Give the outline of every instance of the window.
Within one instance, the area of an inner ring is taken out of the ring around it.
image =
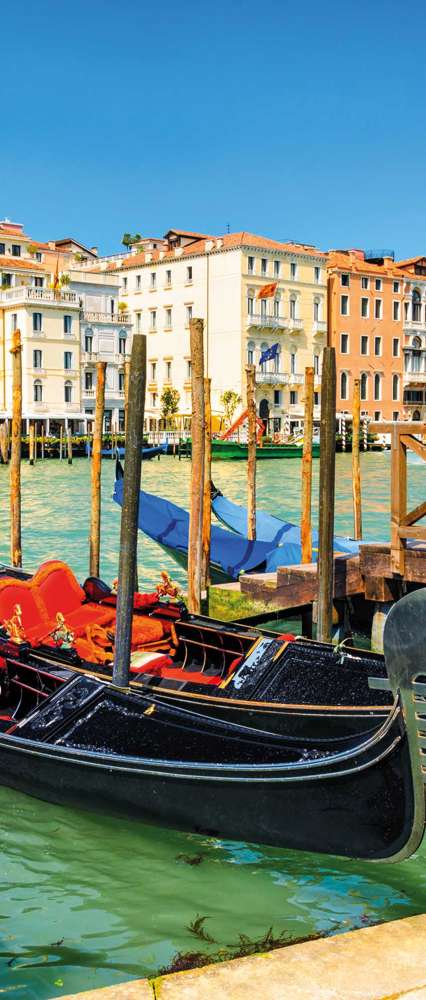
[[[369,302],[368,298],[362,296],[361,301],[361,317],[364,318],[368,318],[369,314]]]
[[[317,377],[319,374],[319,355],[314,355],[314,373]]]
[[[136,290],[139,291],[140,291],[141,287],[141,275],[137,275],[136,278]]]
[[[395,321],[399,321],[400,317],[400,302],[398,301],[393,301],[393,320]]]
[[[85,337],[85,351],[88,353],[92,353],[93,345],[93,336],[90,334],[86,334]]]
[[[289,303],[290,307],[290,318],[292,319],[296,319],[296,300],[295,298],[291,298]]]
[[[64,353],[64,369],[69,370],[73,369],[72,368],[72,352],[66,351]]]
[[[150,363],[151,377],[151,381],[156,381],[157,371],[157,363],[154,361]]]
[[[393,374],[392,379],[392,400],[394,401],[398,401],[399,399],[399,375],[397,374]]]
[[[321,274],[321,270],[319,266],[315,266],[314,269],[314,282],[318,284],[320,281]]]
[[[396,422],[399,418],[399,414],[398,411],[394,411],[392,416],[392,420]]]
[[[193,309],[192,305],[187,305],[186,308],[186,325],[190,325],[189,324],[192,319],[193,313]]]
[[[291,353],[290,356],[290,368],[291,374],[295,374],[296,372],[296,353]]]
[[[294,280],[297,276],[297,265],[295,262],[291,262],[290,267],[290,278]]]
[[[350,283],[350,278],[349,273],[342,273],[341,276],[341,285],[344,287],[349,287]]]
[[[361,374],[360,383],[360,398],[364,401],[368,399],[368,376],[365,372]]]
[[[274,263],[274,277],[278,278],[280,274],[280,270],[281,264],[279,260],[275,260]]]
[[[166,287],[170,287],[172,283],[172,274],[171,270],[166,270],[165,275],[165,283]]]
[[[315,322],[317,322],[320,318],[319,311],[320,313],[320,305],[318,300],[315,300],[313,306],[313,317]]]
[[[33,353],[33,368],[38,368],[38,369],[42,368],[42,351],[40,350],[34,350]]]
[[[124,292],[127,291],[127,285],[128,281],[127,277],[123,277],[123,290]]]
[[[157,315],[156,310],[151,310],[150,313],[150,329],[155,331],[156,327]]]
[[[400,288],[400,284],[399,281],[394,281],[393,284],[393,292],[395,293],[399,293]]]
[[[35,278],[34,276],[34,287],[41,288],[43,288],[43,283],[44,279],[41,277],[36,276]]]
[[[35,261],[40,262],[42,261],[42,253],[39,251],[37,251],[34,255]]]
[[[412,318],[413,322],[421,322],[421,298],[420,293],[416,288],[412,295]]]
[[[71,403],[72,401],[72,384],[70,381],[66,381],[64,385],[64,397],[65,403]]]
[[[71,334],[72,330],[72,317],[69,315],[64,315],[63,319],[64,327],[64,333],[67,334]]]
[[[1,255],[5,255],[5,243],[0,243],[0,253]]]
[[[348,334],[341,334],[341,353],[344,354],[348,354],[349,352],[349,338]]]
[[[91,372],[85,372],[85,390],[92,390],[93,388],[93,373]]]
[[[268,262],[266,258],[262,258],[261,261],[261,273],[264,277],[267,273],[267,266]]]
[[[382,300],[380,299],[376,299],[374,304],[375,312],[375,318],[377,319],[381,319],[382,317]]]
[[[253,256],[249,256],[248,259],[248,273],[250,274],[254,274],[254,266],[255,260]]]
[[[362,276],[361,281],[361,288],[365,290],[369,288],[369,278],[366,276]]]
[[[408,302],[404,302],[404,319],[407,320],[408,318],[409,308],[409,304]]]
[[[378,372],[374,376],[374,400],[380,400],[381,398],[381,376]]]
[[[342,372],[340,380],[340,391],[341,399],[345,401],[348,397],[348,377],[346,372]]]
[[[188,283],[192,282],[193,278],[193,270],[192,266],[187,266],[186,271],[186,282]]]
[[[400,353],[400,343],[399,338],[393,338],[393,342],[392,349],[393,357],[399,357]]]
[[[187,379],[191,379],[192,369],[192,363],[190,359],[187,359],[186,365],[187,369]]]
[[[153,392],[152,394],[151,392],[151,404],[153,408],[155,408],[157,404],[157,393]]]
[[[33,396],[34,402],[40,403],[43,399],[43,388],[42,384],[40,380],[36,380],[33,384]]]
[[[319,394],[318,392],[314,392],[314,405],[316,408],[319,404]]]
[[[282,405],[282,394],[281,390],[274,390],[274,406],[278,407]]]
[[[151,272],[150,275],[150,288],[151,290],[156,289],[156,272]]]
[[[378,422],[381,420],[381,411],[374,411],[374,419],[377,423]]]
[[[249,296],[247,300],[247,311],[249,316],[252,316],[254,312],[254,298],[250,296]]]
[[[345,316],[349,315],[349,299],[348,295],[342,295],[341,298],[341,315]]]
[[[17,330],[17,323],[18,317],[17,313],[12,313],[10,318],[11,320],[11,330],[12,332]]]
[[[21,255],[21,249],[20,245],[16,245],[12,244],[11,253],[12,251],[12,256],[16,257],[20,257]]]
[[[267,300],[265,299],[261,299],[260,308],[261,306],[261,316],[262,318],[266,318],[267,314]]]
[[[253,342],[249,342],[247,350],[247,362],[250,366],[254,364],[254,346]]]
[[[290,394],[290,405],[296,405],[298,400],[298,396],[297,391],[291,389]]]
[[[1,280],[2,287],[11,287],[11,283],[12,275],[9,273],[5,273],[3,272]]]
[[[382,339],[379,335],[374,338],[374,352],[375,356],[381,356],[382,352]]]
[[[369,351],[369,340],[368,336],[364,335],[362,336],[361,337],[361,355],[368,355]]]
[[[141,332],[141,320],[142,316],[141,312],[137,312],[136,315],[136,329],[138,333]]]
[[[169,360],[165,362],[165,375],[166,381],[171,381],[172,375],[172,362]]]
[[[165,311],[165,327],[169,330],[172,326],[172,309],[168,306]]]
[[[382,288],[382,279],[378,278],[376,278],[375,281],[375,287],[376,291],[380,291]]]
[[[126,337],[120,336],[119,339],[119,354],[124,355],[125,355],[126,351]]]
[[[273,305],[274,311],[274,318],[278,319],[280,315],[280,300],[278,299],[274,299],[274,307]]]
[[[41,332],[42,328],[42,313],[36,312],[37,313],[33,313],[32,322],[33,331],[36,332]]]
[[[119,390],[120,392],[124,392],[125,388],[125,377],[124,372],[119,372]]]

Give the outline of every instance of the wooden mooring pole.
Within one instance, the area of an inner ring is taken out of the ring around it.
[[[45,454],[45,429],[44,420],[41,425],[41,459],[44,460]]]
[[[12,425],[10,471],[10,500],[11,522],[11,561],[13,566],[20,567],[22,563],[21,524],[21,450],[22,428],[22,359],[21,354],[22,350],[20,330],[15,330],[12,336],[12,345],[11,349],[12,361],[13,394],[12,405]]]
[[[3,464],[8,464],[8,452],[7,431],[6,424],[4,421],[0,426],[0,448],[1,456]]]
[[[33,421],[31,421],[29,427],[29,463],[32,467],[34,464],[34,444],[35,430]]]
[[[140,489],[145,394],[146,384],[146,336],[137,333],[133,339],[129,378],[129,400],[127,420],[125,448],[125,459],[120,540],[119,580],[117,600],[115,651],[112,680],[118,687],[128,687],[129,674],[134,593],[137,554],[138,516]]]
[[[321,386],[320,456],[319,515],[318,582],[318,612],[317,635],[318,640],[324,642],[331,641],[332,630],[334,561],[333,556],[335,483],[336,405],[336,363],[334,347],[324,347]]]
[[[301,534],[302,563],[312,563],[312,534],[311,511],[312,481],[312,451],[313,429],[314,385],[314,367],[305,367],[305,374],[304,427],[303,434],[302,475]]]
[[[201,610],[202,566],[203,497],[204,489],[205,416],[204,409],[204,374],[203,319],[193,318],[190,322],[190,346],[191,356],[192,410],[191,436],[192,444],[191,469],[191,490],[188,553],[188,608],[191,613],[199,614]]]
[[[72,453],[72,434],[71,429],[68,425],[67,430],[67,455],[68,465],[72,465],[73,458]]]
[[[202,569],[202,590],[207,590],[210,584],[210,554],[211,532],[211,378],[204,378],[204,403],[205,425],[204,452],[204,478],[203,509],[202,522],[203,526],[202,541],[202,552],[203,556]]]
[[[63,429],[61,425],[60,429],[59,442],[59,459],[62,460],[63,456]]]
[[[102,442],[105,396],[105,384],[106,362],[97,362],[96,400],[91,466],[91,516],[89,550],[89,571],[91,576],[99,577],[100,561],[100,536],[101,514],[101,484]]]
[[[129,381],[130,365],[130,361],[126,360],[124,363],[124,429],[126,433],[127,427],[128,404],[129,390]]]
[[[361,491],[360,453],[360,379],[354,379],[353,388],[353,409],[352,432],[352,479],[353,499],[354,521],[354,539],[362,539],[362,524]]]
[[[247,536],[249,540],[256,540],[256,406],[255,383],[255,367],[252,365],[246,365],[246,392],[248,423],[247,479]]]

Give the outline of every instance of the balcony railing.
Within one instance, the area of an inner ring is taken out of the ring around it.
[[[86,388],[83,386],[81,392],[82,390],[82,395],[86,398],[94,398],[96,394],[96,392],[95,388]]]
[[[421,331],[421,327],[426,327],[426,321],[423,321],[422,317],[418,318],[420,319],[405,318],[403,322],[404,329],[410,331],[408,332]]]
[[[288,321],[283,317],[278,317],[254,313],[252,314],[248,314],[247,319],[247,326],[252,327],[259,327],[273,329],[285,329],[288,325]]]
[[[279,372],[266,372],[256,371],[255,379],[256,383],[261,384],[277,385],[278,384],[283,385],[287,385],[289,382],[289,376],[287,373]]]
[[[294,332],[298,331],[303,329],[304,322],[301,318],[292,317],[287,321],[287,325],[288,329]]]
[[[75,292],[64,291],[63,289],[56,291],[48,289],[30,286],[18,286],[9,288],[0,292],[0,302],[5,303],[22,301],[25,302],[32,302],[55,305],[67,305],[71,307],[78,307],[79,303],[77,296]]]
[[[403,376],[403,380],[404,384],[426,384],[426,372],[422,372],[406,371]]]
[[[324,320],[313,320],[313,334],[314,336],[326,333],[327,329],[327,322]]]
[[[290,385],[303,385],[304,383],[304,375],[302,374],[297,374],[294,373],[290,374],[289,379]]]
[[[91,323],[93,322],[108,323],[119,325],[126,325],[131,324],[130,312],[111,313],[103,312],[95,312],[82,310],[81,314],[83,321]]]

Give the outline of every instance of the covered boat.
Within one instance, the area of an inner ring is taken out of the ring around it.
[[[10,617],[4,619],[0,653],[1,689],[0,775],[3,783],[47,800],[102,810],[198,833],[363,858],[401,860],[418,847],[424,831],[423,755],[426,682],[419,676],[419,652],[425,642],[426,590],[407,596],[391,611],[385,632],[394,697],[385,714],[370,731],[357,734],[338,745],[305,738],[250,730],[239,723],[199,713],[192,705],[159,703],[146,686],[133,683],[121,690],[72,655],[75,632],[94,626],[94,617],[113,613],[107,597],[95,600],[97,581],[89,581],[93,596],[76,603],[78,596],[71,578],[58,590],[60,567],[42,567],[39,578],[19,579],[5,573],[0,581],[0,598],[5,606],[20,594],[23,604],[13,603]],[[257,655],[244,657],[229,673],[228,690],[232,683],[237,694],[249,683],[254,691],[269,650],[259,646]],[[273,676],[287,645],[285,640],[275,639],[282,647],[275,650]],[[69,609],[52,621],[54,607],[68,599]],[[135,608],[132,643],[137,643],[137,620],[143,609]],[[375,677],[378,689],[389,687],[386,677]],[[65,616],[74,623],[72,633]]]
[[[159,445],[157,446],[144,446],[142,449],[142,460],[147,461],[166,453],[166,445]],[[102,448],[101,453],[102,457],[113,459],[125,457],[125,447],[116,445],[112,448]],[[92,450],[89,440],[86,443],[86,453],[89,458]]]

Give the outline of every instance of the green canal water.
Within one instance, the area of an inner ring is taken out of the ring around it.
[[[275,936],[285,932],[290,940],[315,933],[334,933],[426,911],[426,843],[412,859],[399,865],[375,865],[181,834],[46,804],[0,787],[0,920],[0,992],[20,1000],[41,1000],[155,973],[170,964],[178,952],[212,952],[238,944],[240,932],[257,942],[272,925]],[[81,458],[70,467],[55,460],[23,468],[23,564],[31,569],[52,555],[67,560],[81,579],[88,573],[89,462]],[[364,536],[368,539],[388,538],[390,457],[380,454],[362,455]],[[300,499],[300,463],[296,461],[260,462],[258,470],[258,501],[266,510],[297,521]],[[143,470],[144,488],[186,504],[190,463],[169,457],[146,464]],[[109,582],[117,573],[119,512],[111,500],[114,463],[103,462],[102,573]],[[350,534],[352,529],[350,455],[337,458],[336,532]],[[168,568],[184,583],[184,576],[150,541],[139,539],[139,574],[142,587],[157,583],[160,568]],[[244,464],[219,462],[213,467],[216,482],[232,499],[244,500]],[[9,561],[8,473],[0,466],[0,561]],[[424,498],[424,467],[410,465],[410,499],[414,504]],[[206,917],[203,927],[214,942],[201,941],[190,929],[197,917]],[[317,493],[318,466],[315,462],[314,499]]]

